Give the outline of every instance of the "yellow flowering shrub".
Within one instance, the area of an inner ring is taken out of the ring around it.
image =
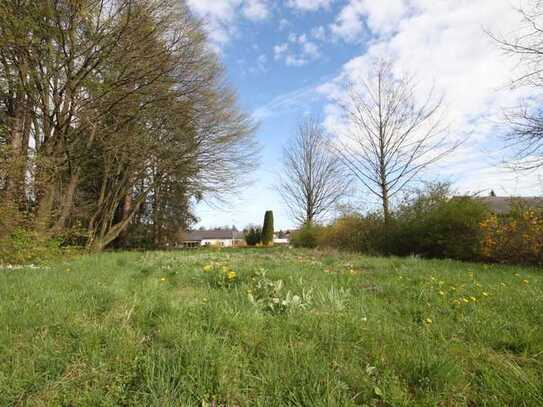
[[[517,208],[508,216],[491,215],[480,224],[482,234],[481,249],[481,255],[483,260],[503,263],[518,263],[543,264],[543,212],[533,209],[527,209]]]

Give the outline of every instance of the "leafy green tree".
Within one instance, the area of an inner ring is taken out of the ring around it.
[[[262,243],[265,245],[273,245],[274,225],[273,212],[268,210],[265,214],[264,222],[262,230]]]
[[[251,226],[245,230],[245,240],[248,246],[255,246],[261,243],[262,241],[262,229],[259,227]]]

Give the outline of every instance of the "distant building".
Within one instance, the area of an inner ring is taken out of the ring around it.
[[[202,229],[182,233],[180,237],[180,245],[187,248],[194,247],[210,246],[217,247],[231,247],[240,246],[245,244],[244,236],[242,232],[240,232],[235,229],[222,229],[208,230]]]
[[[498,215],[506,215],[510,213],[515,206],[525,207],[523,208],[543,209],[543,197],[507,197],[489,196],[487,197],[475,197],[476,200],[486,205],[489,209],[489,210]]]
[[[279,231],[274,234],[274,244],[277,245],[288,245],[290,244],[290,240],[291,232],[289,231]]]

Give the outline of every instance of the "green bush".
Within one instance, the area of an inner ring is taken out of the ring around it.
[[[381,254],[386,253],[386,241],[385,226],[381,215],[377,213],[371,213],[367,215],[353,214],[344,216],[335,221],[332,225],[328,226],[320,235],[319,240],[319,246],[365,253],[372,254]]]
[[[324,232],[324,228],[316,225],[306,225],[296,231],[292,232],[290,242],[294,247],[299,248],[315,248],[322,245],[320,243],[324,240],[323,236]]]
[[[400,207],[395,215],[394,224],[389,241],[389,252],[396,255],[408,255],[413,254],[433,258],[452,258],[462,260],[480,260],[481,246],[480,248],[481,235],[480,224],[489,214],[488,208],[482,203],[468,197],[449,198],[447,186],[437,185],[422,193],[414,200]]]
[[[488,217],[489,211],[485,205],[470,197],[452,198],[447,184],[435,184],[418,193],[416,197],[405,202],[394,212],[390,223],[386,226],[380,213],[370,213],[366,215],[354,214],[343,216],[327,227],[314,229],[302,229],[293,239],[293,244],[305,247],[327,247],[376,255],[396,255],[400,256],[415,255],[432,258],[451,258],[463,260],[479,260],[481,256],[481,222]]]
[[[62,247],[63,239],[48,239],[41,236],[38,233],[19,228],[14,231],[0,240],[0,265],[14,264],[43,264],[80,253],[82,249],[74,247]]]
[[[246,242],[248,246],[255,246],[261,243],[262,241],[262,229],[259,227],[251,226],[244,231],[244,237]]]

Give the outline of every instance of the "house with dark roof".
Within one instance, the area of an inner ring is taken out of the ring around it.
[[[516,206],[535,209],[543,209],[543,197],[508,197],[488,196],[486,197],[475,197],[476,200],[486,205],[489,209],[489,210],[498,215],[508,215]]]
[[[233,247],[243,245],[245,242],[243,233],[238,231],[235,229],[216,229],[208,230],[202,229],[200,230],[194,230],[181,233],[180,238],[180,244],[182,247],[189,248],[206,246],[219,247]]]

